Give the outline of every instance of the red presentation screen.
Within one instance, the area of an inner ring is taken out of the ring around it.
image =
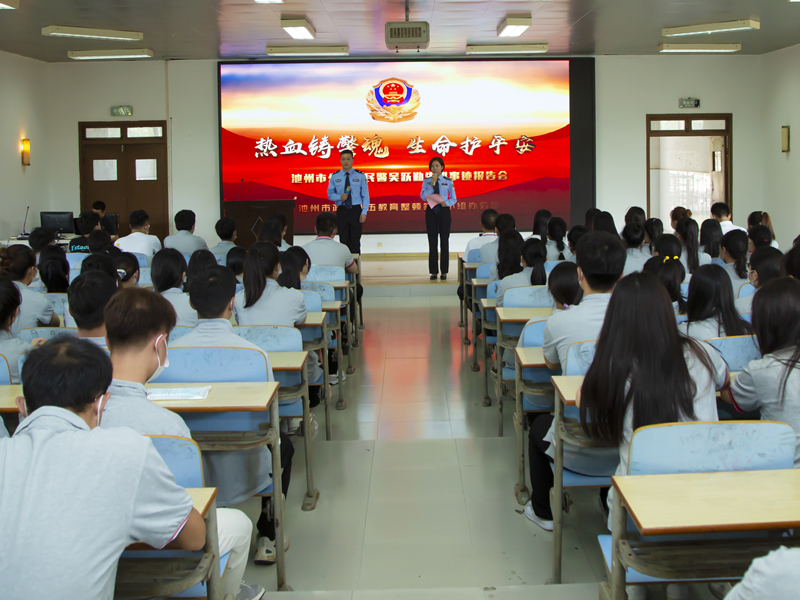
[[[535,212],[543,207],[570,222],[570,84],[568,60],[461,61],[403,62],[274,63],[220,64],[221,177],[223,201],[297,199],[295,233],[312,233],[317,213],[335,208],[327,195],[328,180],[339,167],[339,152],[346,148],[354,151],[354,168],[364,172],[369,183],[370,206],[364,232],[425,232],[424,203],[420,196],[423,178],[428,175],[428,161],[434,156],[443,156],[446,175],[454,181],[458,202],[452,212],[452,231],[476,231],[482,209],[491,208],[514,215],[521,230],[531,226]]]

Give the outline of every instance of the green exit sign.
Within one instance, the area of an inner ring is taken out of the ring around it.
[[[132,106],[112,106],[111,109],[111,116],[133,116],[133,111]]]

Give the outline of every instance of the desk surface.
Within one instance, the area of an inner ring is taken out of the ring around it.
[[[276,399],[279,386],[278,382],[255,382],[251,383],[215,383],[149,384],[147,388],[178,388],[212,386],[207,399],[201,400],[183,400],[153,401],[158,405],[174,412],[188,413],[197,412],[255,412],[268,410],[272,402]]]
[[[496,298],[484,298],[480,299],[481,306],[485,309],[492,309],[496,308]]]
[[[325,283],[332,286],[335,289],[346,289],[350,284],[350,282],[346,280],[340,280],[338,281],[332,281],[318,282],[321,283]],[[313,283],[312,281],[308,283]]]
[[[322,301],[322,312],[333,312],[337,311],[341,309],[342,301]]]
[[[479,279],[474,277],[471,281],[472,285],[476,287],[488,287],[488,286],[491,282],[491,280],[487,278],[483,278]]]
[[[307,313],[306,317],[303,323],[296,325],[297,328],[316,327],[321,327],[326,321],[326,315],[324,311],[323,312]]]
[[[206,514],[217,494],[217,488],[187,488],[186,490],[193,502],[193,506],[204,518]]]
[[[515,308],[499,307],[496,309],[499,320],[504,323],[526,322],[532,318],[537,317],[548,317],[553,313],[553,308]]]
[[[463,267],[468,270],[473,269],[471,270],[477,269],[480,265],[485,263],[477,262],[463,262]]]
[[[714,532],[735,532],[800,527],[800,470],[784,470],[752,471],[636,476],[614,476],[612,482],[640,531],[644,535],[684,534]]]
[[[268,354],[273,371],[302,371],[306,363],[308,356],[308,351],[298,351],[294,352],[268,352]]]
[[[560,397],[565,405],[575,405],[577,393],[584,381],[584,376],[552,376],[551,380],[554,386],[557,396]]]
[[[517,347],[515,350],[516,359],[522,368],[544,368],[546,365],[543,354],[543,349],[540,347]]]

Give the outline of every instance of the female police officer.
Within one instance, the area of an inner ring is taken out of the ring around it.
[[[429,166],[432,176],[423,181],[421,193],[421,198],[428,203],[425,212],[425,218],[429,247],[429,269],[431,282],[436,280],[439,268],[437,236],[441,237],[441,280],[446,280],[449,266],[449,239],[451,224],[451,208],[457,201],[453,183],[451,179],[442,175],[445,165],[441,157],[436,156],[430,160]]]

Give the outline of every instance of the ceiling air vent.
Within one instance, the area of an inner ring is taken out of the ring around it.
[[[385,23],[385,39],[387,47],[392,50],[407,49],[425,49],[429,46],[430,40],[430,30],[429,23],[424,21],[397,21]]]

